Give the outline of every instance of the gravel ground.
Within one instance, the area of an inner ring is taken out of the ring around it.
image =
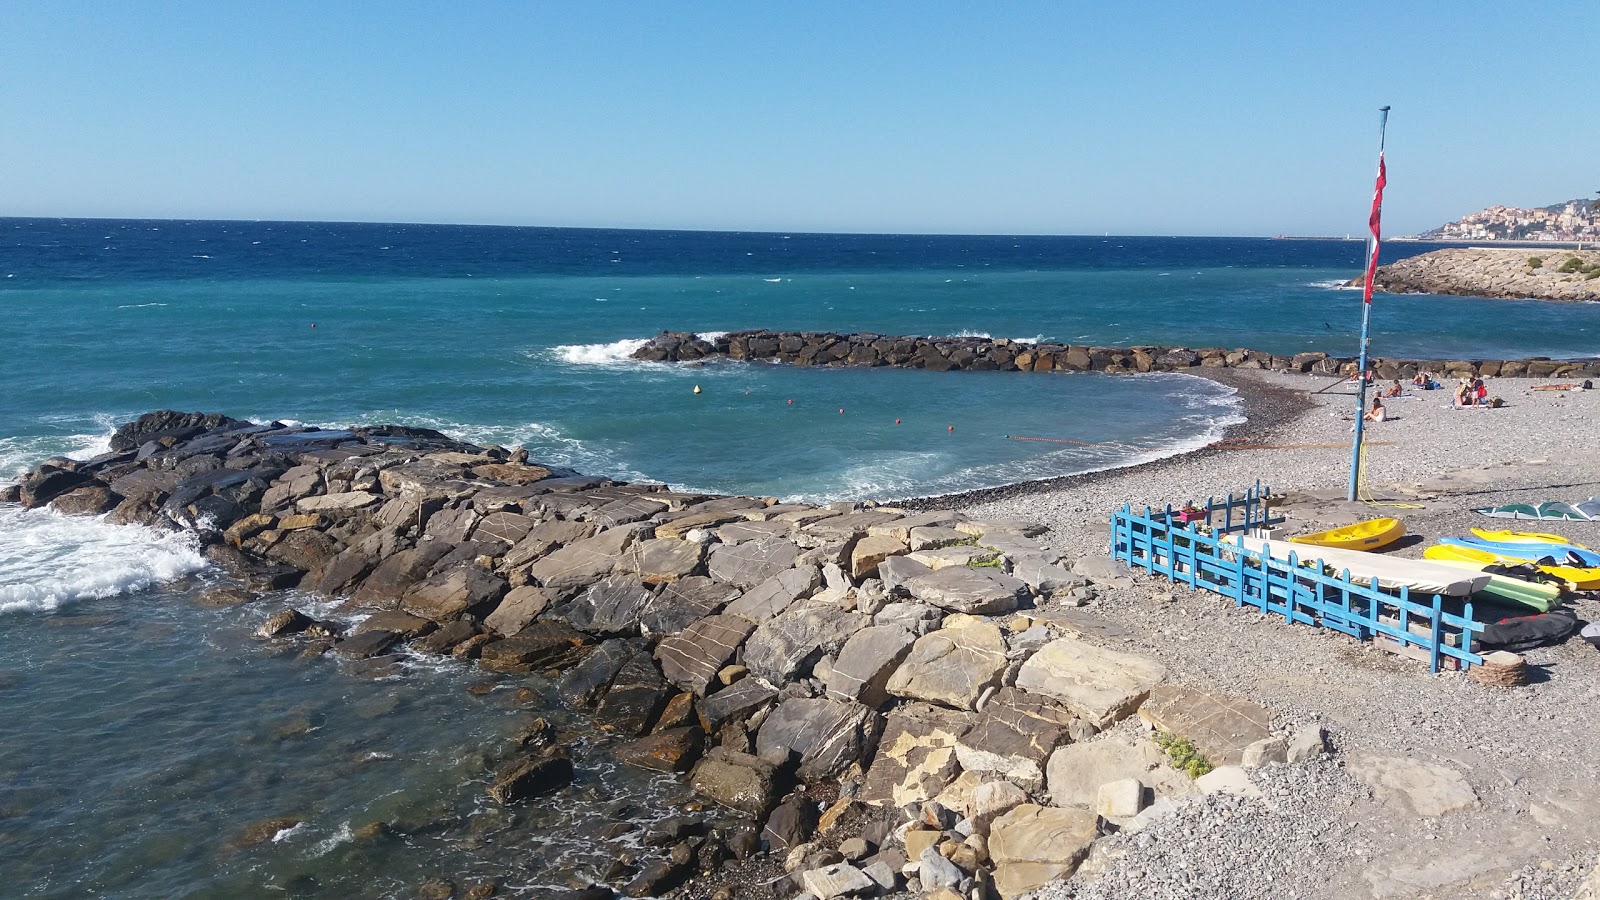
[[[1329,631],[1290,625],[1160,579],[1140,576],[1134,588],[1107,592],[1084,611],[1104,623],[1103,639],[1161,660],[1176,680],[1218,687],[1269,706],[1284,727],[1318,720],[1328,728],[1338,752],[1323,762],[1255,770],[1266,800],[1197,800],[1142,834],[1114,837],[1081,875],[1046,890],[1043,897],[1568,897],[1593,864],[1600,837],[1600,750],[1592,718],[1600,706],[1600,652],[1580,641],[1528,651],[1534,684],[1510,690],[1481,686],[1456,673],[1429,675],[1424,665]],[[1240,490],[1259,480],[1285,496],[1290,530],[1320,528],[1378,515],[1398,515],[1414,537],[1390,552],[1415,557],[1438,536],[1467,534],[1470,527],[1520,527],[1470,512],[1473,507],[1520,501],[1579,500],[1600,493],[1600,393],[1535,392],[1528,380],[1495,380],[1490,392],[1507,400],[1502,409],[1456,410],[1443,390],[1391,401],[1395,421],[1369,424],[1368,489],[1386,507],[1346,503],[1352,396],[1311,393],[1331,383],[1323,377],[1228,372],[1225,379],[1242,390],[1250,423],[1235,429],[1229,440],[1283,449],[1209,450],[1128,469],[938,499],[976,516],[1043,523],[1066,556],[1104,555],[1109,512],[1124,502],[1153,506]],[[1476,808],[1427,819],[1379,802],[1344,766],[1362,754],[1402,755],[1462,771],[1480,798]],[[1600,523],[1519,523],[1600,547]],[[1573,604],[1582,620],[1600,620],[1600,600],[1582,598]]]

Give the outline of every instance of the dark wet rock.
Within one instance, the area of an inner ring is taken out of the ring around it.
[[[827,699],[788,698],[782,701],[764,721],[757,735],[757,755],[770,761],[785,758],[799,761],[798,776],[805,782],[836,775],[861,758],[876,737],[878,720],[873,711],[857,703]]]
[[[110,449],[115,452],[132,450],[149,441],[160,441],[164,439],[181,440],[209,431],[221,429],[233,430],[246,428],[253,424],[219,414],[185,413],[169,410],[146,413],[134,421],[120,426],[113,434],[110,441]]]
[[[662,585],[639,614],[640,631],[648,636],[676,635],[700,620],[715,614],[740,596],[739,589],[704,576],[690,576],[675,582]]]
[[[652,728],[652,733],[658,733],[671,728],[692,724],[699,724],[695,712],[695,695],[691,692],[683,691],[672,696],[665,705]]]
[[[26,507],[33,508],[44,505],[57,497],[87,484],[91,481],[91,476],[81,472],[49,467],[42,467],[24,478],[20,485],[19,501]]]
[[[465,620],[456,620],[440,627],[420,639],[413,642],[412,646],[422,652],[440,655],[448,655],[457,647],[480,633],[477,626]]]
[[[438,559],[428,574],[433,575],[461,565],[471,564],[488,569],[479,562],[486,557],[490,559],[503,555],[507,546],[501,542],[469,540],[453,545],[448,553]]]
[[[551,614],[567,621],[576,628],[589,633],[602,635],[637,634],[639,618],[643,609],[653,596],[653,589],[633,575],[612,575],[590,585],[568,603]]]
[[[130,500],[139,500],[152,501],[165,498],[181,479],[176,473],[141,468],[136,469],[113,480],[109,486],[112,491]]]
[[[401,636],[395,632],[377,629],[358,633],[335,645],[334,650],[342,655],[356,659],[368,659],[382,655],[401,640]]]
[[[12,484],[0,486],[0,502],[7,503],[20,503],[21,493],[21,488],[19,484]]]
[[[432,621],[397,610],[375,612],[356,626],[354,633],[359,634],[375,630],[382,630],[394,632],[403,640],[411,640],[426,634],[434,630],[435,625]]]
[[[287,636],[301,632],[313,624],[314,620],[295,609],[290,608],[275,614],[269,618],[256,629],[255,636],[269,639]]]
[[[754,587],[729,604],[726,611],[731,614],[740,615],[757,622],[765,622],[788,610],[798,600],[810,596],[822,586],[821,570],[816,565],[801,565],[778,573]]]
[[[260,595],[239,587],[228,586],[210,589],[201,593],[195,600],[200,605],[219,608],[237,606],[249,603],[259,599]]]
[[[551,605],[552,599],[547,591],[539,587],[523,586],[511,589],[493,611],[485,617],[484,622],[487,627],[503,635],[513,635],[538,618]]]
[[[816,809],[802,795],[793,795],[774,808],[767,819],[762,832],[762,838],[767,842],[770,852],[777,854],[786,854],[791,850],[808,841],[816,828]]]
[[[812,664],[822,655],[836,653],[852,635],[871,623],[867,617],[841,610],[836,604],[808,603],[799,605],[758,626],[746,643],[743,661],[750,671],[776,683],[781,683],[810,673]]]
[[[267,819],[252,823],[244,827],[236,838],[226,844],[225,849],[245,849],[258,846],[271,840],[281,832],[294,827],[304,821],[301,817],[286,816]]]
[[[753,587],[789,568],[800,554],[800,548],[794,542],[776,537],[775,539],[753,541],[736,545],[716,545],[708,555],[707,568],[709,576],[747,589]]]
[[[498,770],[488,792],[491,798],[502,804],[511,805],[526,802],[536,797],[556,792],[570,784],[574,775],[572,760],[562,753],[522,756]]]
[[[465,564],[430,577],[410,588],[401,600],[400,606],[403,610],[439,622],[450,621],[466,613],[479,614],[493,608],[507,592],[509,587],[504,579],[475,565]]]
[[[621,743],[613,749],[614,755],[621,761],[632,766],[665,772],[684,772],[689,770],[697,760],[702,746],[703,732],[698,726],[683,726],[664,730],[648,736]]]
[[[435,564],[452,549],[442,542],[426,541],[411,549],[400,551],[380,562],[364,580],[354,594],[355,601],[361,605],[381,608],[397,606],[407,591],[430,572]]]
[[[623,665],[595,707],[593,715],[597,722],[611,727],[621,734],[631,736],[644,734],[672,693],[647,649],[640,647]]]
[[[776,801],[776,770],[773,765],[751,755],[718,747],[709,750],[694,769],[689,782],[695,792],[727,808],[756,817],[764,816]]]
[[[52,508],[65,515],[74,516],[98,515],[107,512],[121,502],[122,498],[101,485],[90,485],[71,490],[54,498],[50,504]]]
[[[557,694],[566,705],[575,709],[589,709],[595,706],[629,659],[642,648],[637,643],[621,639],[611,639],[598,644],[582,661],[565,672],[556,684]]]
[[[746,678],[705,698],[700,704],[701,715],[714,727],[728,720],[741,720],[770,704],[777,697],[778,691],[760,678]]]
[[[330,559],[326,565],[308,574],[306,581],[309,588],[319,593],[330,595],[339,594],[370,572],[376,562],[373,553],[364,543],[359,545],[348,547]]]
[[[483,643],[479,652],[479,658],[484,666],[493,670],[511,672],[529,672],[540,669],[561,667],[578,661],[589,642],[587,637],[564,624],[540,621],[531,624],[515,635],[502,640]]]
[[[880,708],[890,699],[885,686],[895,670],[910,652],[917,637],[901,624],[873,625],[858,631],[844,643],[824,681],[829,694],[839,699],[858,702],[872,709]]]
[[[555,893],[550,900],[614,900],[616,894],[611,888],[602,886],[590,886],[590,887]]]
[[[635,878],[622,888],[622,893],[628,897],[637,898],[661,896],[677,888],[692,870],[688,862],[669,859],[655,861],[647,865]]]
[[[656,655],[668,680],[682,688],[703,696],[720,669],[733,659],[739,648],[756,628],[755,622],[740,616],[713,615],[697,622],[679,634],[663,639],[657,646]]]
[[[452,882],[435,877],[426,879],[418,887],[415,895],[418,900],[450,900],[455,895],[456,887]]]
[[[267,551],[267,556],[307,572],[322,568],[339,550],[337,543],[331,538],[320,532],[308,529],[293,532],[285,536]]]

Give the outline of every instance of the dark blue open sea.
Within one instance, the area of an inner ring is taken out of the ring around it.
[[[1361,242],[1252,239],[755,234],[367,224],[0,219],[0,482],[55,454],[89,455],[104,447],[112,425],[153,409],[172,408],[327,425],[388,422],[435,427],[472,442],[527,446],[533,457],[593,473],[699,489],[813,499],[906,498],[1129,464],[1129,451],[1005,439],[1017,433],[1146,448],[1139,460],[1207,444],[1240,415],[1231,389],[1184,375],[1122,377],[795,368],[737,363],[682,367],[632,363],[627,354],[660,329],[712,332],[755,327],[1003,337],[1097,344],[1157,343],[1353,353],[1360,295],[1337,286],[1361,270]],[[185,539],[0,506],[0,867],[7,896],[410,896],[424,877],[496,877],[508,893],[532,897],[594,876],[609,858],[587,836],[628,797],[645,817],[667,809],[679,789],[580,752],[581,799],[508,817],[483,801],[484,754],[529,716],[510,689],[473,699],[463,689],[482,674],[419,658],[405,679],[367,682],[330,660],[296,661],[258,647],[247,632],[273,609],[311,599],[289,594],[246,609],[207,610],[187,601],[218,578]],[[1374,353],[1450,357],[1574,356],[1600,354],[1600,306],[1382,295],[1374,306]],[[250,847],[237,839],[247,824],[283,815],[304,821]],[[361,842],[354,832],[375,820],[415,824],[404,836]],[[1385,259],[1434,249],[1426,244],[1389,244]]]

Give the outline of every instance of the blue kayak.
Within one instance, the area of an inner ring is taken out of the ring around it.
[[[1568,544],[1494,541],[1476,538],[1441,538],[1439,543],[1488,551],[1509,558],[1528,560],[1536,560],[1546,557],[1554,558],[1559,564],[1577,567],[1600,567],[1600,553]]]

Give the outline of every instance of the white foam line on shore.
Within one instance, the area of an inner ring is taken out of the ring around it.
[[[98,517],[68,517],[47,509],[24,510],[17,506],[0,508],[0,612],[50,612],[75,601],[109,597],[137,591],[200,571],[208,565],[193,534],[159,532],[147,527],[111,524]]]

